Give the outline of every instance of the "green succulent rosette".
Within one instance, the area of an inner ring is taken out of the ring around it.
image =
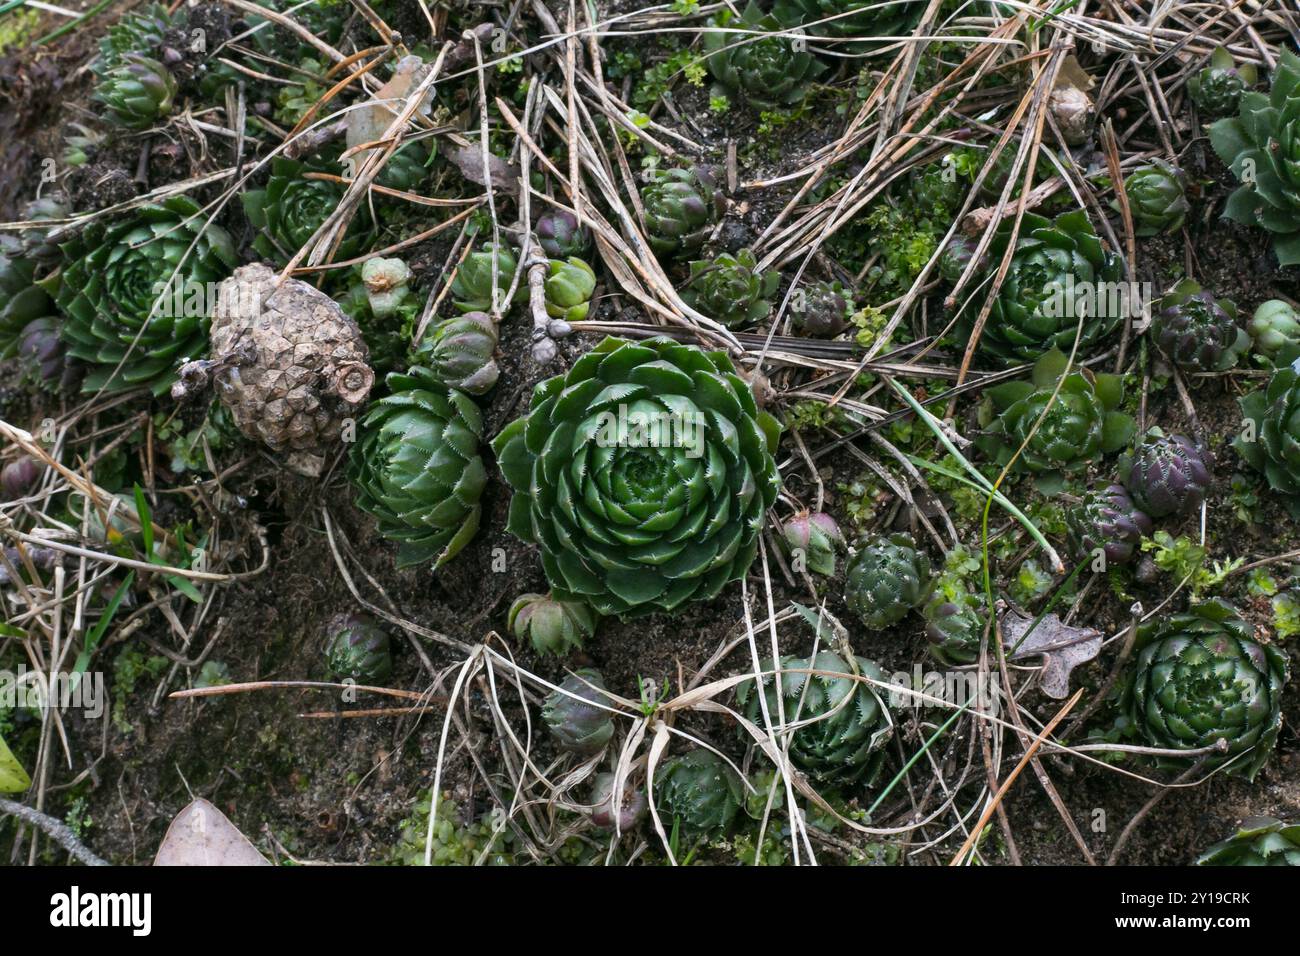
[[[334,618],[327,627],[328,636],[325,649],[326,666],[332,675],[341,680],[346,679],[373,684],[381,682],[391,676],[393,665],[390,637],[371,616],[358,613],[347,613]]]
[[[779,736],[789,732],[789,755],[792,763],[819,782],[833,786],[869,786],[878,776],[885,757],[883,748],[892,736],[895,727],[889,710],[872,685],[856,676],[886,683],[886,676],[874,662],[855,656],[856,669],[834,652],[822,651],[809,660],[786,655],[780,662],[780,702],[774,675],[776,668],[772,660],[763,664],[762,702],[753,679],[737,686],[737,703],[748,721],[764,728],[763,704],[773,729]]]
[[[430,371],[443,385],[476,396],[482,395],[494,388],[499,376],[499,370],[494,356],[498,341],[497,325],[490,315],[482,312],[471,312],[464,315],[444,320],[433,327],[426,335],[416,353],[416,362]]]
[[[405,192],[416,192],[429,176],[432,163],[436,155],[436,139],[424,139],[403,144],[388,160],[374,182],[380,186]]]
[[[1300,824],[1291,824],[1271,817],[1252,817],[1244,820],[1233,836],[1208,848],[1196,860],[1196,866],[1300,866]]]
[[[710,599],[746,572],[756,554],[759,530],[781,484],[773,456],[781,428],[771,416],[758,409],[751,390],[726,355],[659,338],[637,343],[608,337],[563,374],[542,382],[535,389],[528,414],[507,425],[492,442],[503,474],[513,491],[507,528],[522,540],[539,545],[543,568],[557,600],[584,600],[602,614],[629,617],[657,611],[673,611],[688,601]]]
[[[1134,231],[1137,236],[1148,236],[1175,231],[1181,228],[1191,208],[1186,196],[1186,173],[1166,161],[1158,159],[1137,169],[1124,180],[1124,187],[1135,226]],[[1113,201],[1112,207],[1118,209],[1118,201]]]
[[[816,36],[846,41],[856,52],[867,52],[884,44],[888,37],[900,38],[910,36],[923,14],[927,4],[922,0],[893,0],[887,3],[876,0],[776,0],[772,12],[780,22],[789,26],[801,26],[808,32]]]
[[[595,611],[583,601],[557,601],[553,595],[522,594],[512,604],[508,613],[508,626],[512,634],[522,640],[528,640],[539,655],[559,655],[582,649],[585,641],[594,635],[599,619]]]
[[[573,322],[585,319],[589,310],[591,297],[597,284],[595,274],[590,265],[581,259],[574,257],[566,260],[550,260],[548,264],[548,275],[544,283],[546,312],[553,318]]]
[[[542,718],[561,749],[585,756],[590,756],[603,750],[613,736],[615,729],[611,713],[604,705],[608,699],[605,695],[606,688],[602,675],[593,668],[580,668],[565,678],[559,685],[560,689],[551,692],[544,701]]]
[[[176,91],[176,83],[169,70],[155,59],[127,53],[118,64],[107,71],[95,90],[94,98],[105,107],[107,118],[115,124],[131,129],[145,129],[170,113]]]
[[[1157,765],[1171,770],[1185,769],[1201,759],[1207,769],[1227,764],[1226,772],[1253,780],[1273,749],[1282,722],[1281,696],[1288,677],[1287,657],[1273,646],[1261,644],[1253,638],[1253,629],[1231,606],[1217,599],[1196,606],[1186,613],[1158,616],[1139,626],[1135,646],[1137,651],[1119,690],[1119,718],[1104,738],[1113,742],[1135,739],[1155,748],[1201,752],[1189,757],[1155,757]],[[1201,751],[1214,746],[1225,747],[1222,753]]]
[[[1053,220],[1025,212],[1006,278],[994,301],[979,340],[980,351],[1006,365],[1035,361],[1053,347],[1069,352],[1078,334],[1080,355],[1109,336],[1121,323],[1125,309],[1122,260],[1104,247],[1083,210],[1061,214]],[[1011,240],[1013,220],[1005,220],[998,228],[985,261],[990,278]],[[961,338],[968,337],[983,303],[977,296],[968,303],[959,326]]]
[[[66,318],[61,331],[70,355],[93,366],[83,382],[83,391],[120,390],[147,385],[157,395],[169,389],[181,361],[201,357],[207,350],[209,317],[205,309],[185,307],[200,292],[205,303],[214,284],[227,277],[237,263],[234,245],[224,229],[206,220],[199,205],[187,197],[176,196],[134,209],[130,217],[108,225],[91,223],[78,237],[62,246],[67,264],[50,282],[58,308]]]
[[[1236,110],[1245,91],[1257,82],[1257,72],[1254,66],[1247,64],[1239,67],[1227,49],[1220,47],[1212,54],[1208,65],[1190,78],[1187,83],[1189,94],[1198,107],[1210,115],[1223,116]]]
[[[751,0],[738,18],[727,10],[722,11],[703,34],[706,62],[718,93],[736,95],[758,108],[773,110],[791,107],[802,102],[810,92],[810,85],[827,70],[825,64],[805,48],[797,49],[792,38],[780,35],[784,25],[772,15],[765,13]]]
[[[451,291],[455,307],[462,312],[494,312],[494,298],[502,300],[496,303],[503,312],[509,305],[503,299],[512,282],[518,266],[517,254],[509,247],[488,242],[467,255],[458,268],[452,282]],[[520,301],[528,295],[527,285],[521,279],[513,301]],[[493,285],[494,269],[496,281]]]
[[[1095,374],[1084,368],[1070,370],[1067,356],[1054,349],[1035,362],[1031,382],[1015,381],[988,388],[986,405],[981,409],[981,419],[988,430],[976,440],[976,445],[1002,467],[1014,460],[1013,470],[1039,475],[1043,491],[1049,491],[1060,474],[1079,471],[1102,455],[1120,451],[1133,436],[1136,426],[1132,417],[1118,410],[1124,392],[1119,375]]]
[[[756,258],[750,250],[742,249],[735,255],[724,253],[709,261],[691,261],[689,279],[681,291],[682,299],[699,312],[731,328],[739,328],[752,325],[768,316],[772,309],[771,297],[776,291],[780,276],[774,272],[762,273],[758,271]]]
[[[167,31],[176,24],[164,5],[156,2],[142,5],[122,15],[99,41],[99,54],[91,65],[97,76],[102,77],[119,64],[129,55],[152,55],[162,46]]]
[[[479,500],[488,476],[479,452],[483,429],[481,412],[469,396],[441,384],[430,370],[415,365],[404,374],[390,373],[385,380],[390,394],[372,403],[361,423],[349,460],[349,476],[358,493],[357,506],[377,519],[380,535],[399,543],[397,566],[404,568],[433,560],[438,568],[451,559],[473,538],[479,526],[481,511]]]
[[[1269,93],[1247,92],[1241,96],[1237,116],[1221,119],[1209,126],[1210,141],[1215,151],[1242,184],[1230,195],[1222,216],[1244,225],[1260,227],[1272,234],[1273,248],[1282,267],[1300,263],[1300,58],[1289,49],[1282,49]]]
[[[926,622],[925,635],[929,654],[937,662],[948,667],[974,664],[978,659],[988,614],[981,599],[968,591],[955,589],[950,592],[937,589],[921,611]]]
[[[306,174],[325,170],[294,160],[278,157],[272,160],[271,170],[265,189],[245,191],[241,199],[247,218],[259,232],[252,245],[258,254],[281,265],[286,264],[310,239],[337,207],[344,194],[344,186],[325,180],[308,178]],[[354,218],[334,253],[336,261],[352,258],[362,252],[367,233],[358,216]]]
[[[1271,299],[1258,306],[1247,326],[1256,351],[1267,364],[1276,365],[1280,359],[1285,363],[1286,358],[1300,354],[1300,315],[1290,303],[1283,300]]]
[[[654,169],[648,173],[649,179],[641,191],[648,242],[655,253],[661,256],[679,256],[693,254],[701,248],[713,228],[723,215],[725,200],[711,170],[701,167],[686,169]]]
[[[887,535],[872,535],[850,556],[845,577],[845,601],[851,611],[871,630],[882,630],[900,621],[926,598],[932,587],[931,566],[927,556],[916,549],[914,540],[906,532]]]
[[[670,832],[676,828],[691,837],[700,838],[720,837],[730,830],[744,800],[744,785],[739,776],[721,757],[707,749],[699,748],[664,762],[655,775],[655,808],[664,825]]]
[[[1243,420],[1243,426],[1232,443],[1233,447],[1248,464],[1266,477],[1269,487],[1281,496],[1294,515],[1300,515],[1300,372],[1293,364],[1273,371],[1266,386],[1239,399]]]
[[[1160,349],[1174,365],[1186,370],[1202,372],[1223,371],[1233,368],[1250,347],[1251,337],[1238,323],[1237,306],[1229,299],[1217,299],[1193,280],[1184,279],[1157,303],[1151,331]]]

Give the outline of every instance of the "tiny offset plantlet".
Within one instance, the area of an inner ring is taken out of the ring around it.
[[[781,527],[782,536],[790,552],[792,561],[797,567],[828,577],[835,574],[837,552],[845,548],[845,538],[833,517],[823,512],[812,513],[804,511],[791,517]]]
[[[1119,474],[1135,505],[1152,518],[1161,518],[1175,514],[1186,514],[1199,509],[1212,483],[1212,476],[1209,457],[1195,442],[1183,435],[1166,436],[1159,427],[1152,427],[1132,451],[1122,456],[1119,462]]]
[[[725,201],[712,170],[699,166],[686,169],[655,169],[649,172],[647,182],[640,190],[648,241],[653,251],[661,257],[678,257],[698,252],[724,213]]]
[[[596,704],[605,702],[605,685],[600,672],[590,668],[582,668],[567,676],[556,691],[552,691],[544,701],[542,718],[561,749],[584,756],[590,756],[603,750],[612,737],[615,729],[610,711]]]
[[[879,535],[871,536],[850,556],[845,577],[845,600],[852,612],[871,630],[882,630],[900,621],[928,595],[931,583],[931,571],[928,556],[917,550],[911,536],[903,532],[886,537]]]
[[[108,119],[114,124],[131,129],[145,129],[170,113],[176,91],[176,83],[169,70],[157,60],[135,54],[125,54],[118,63],[107,71],[95,91],[94,98],[104,106]]]
[[[440,322],[427,332],[416,353],[416,362],[426,368],[445,386],[476,396],[484,395],[496,385],[500,371],[494,357],[498,343],[497,323],[485,312],[471,312]]]
[[[357,506],[376,518],[381,536],[399,542],[397,567],[407,567],[434,560],[436,569],[455,556],[477,533],[481,512],[479,499],[488,477],[479,452],[483,428],[481,411],[467,395],[442,385],[430,371],[415,365],[404,374],[392,373],[386,379],[389,395],[374,402],[360,423],[357,441],[352,445],[348,474],[358,493]]]
[[[546,255],[553,259],[564,259],[583,256],[591,246],[590,232],[573,213],[563,209],[549,210],[537,218],[535,230],[538,241]]]
[[[735,256],[724,252],[710,261],[695,261],[690,264],[690,277],[680,293],[684,301],[699,312],[731,328],[740,328],[750,326],[766,318],[772,311],[771,298],[780,280],[776,272],[758,273],[756,259],[750,250],[742,249]]]
[[[513,602],[508,613],[508,625],[512,633],[521,640],[528,640],[539,655],[563,655],[582,648],[586,640],[594,635],[599,617],[589,605],[579,600],[558,600],[551,595],[523,594]]]
[[[1053,347],[1069,354],[1078,336],[1079,354],[1083,355],[1117,329],[1127,306],[1120,281],[1125,270],[1121,259],[1101,243],[1086,213],[1081,210],[1062,214],[1052,221],[1027,212],[1024,216],[1006,278],[994,302],[979,340],[979,348],[989,357],[1007,365],[1036,361]],[[1012,238],[1013,216],[1000,224],[986,256],[985,272],[996,268]],[[966,307],[959,329],[968,336],[984,300],[977,296]]]
[[[938,589],[921,611],[926,623],[925,634],[929,655],[939,663],[949,667],[973,664],[978,660],[982,638],[988,616],[979,597],[962,589],[951,595]]]
[[[487,243],[467,255],[457,270],[451,286],[455,307],[462,312],[487,312],[504,311],[509,307],[504,297],[513,280],[518,265],[516,252],[502,245]],[[522,281],[516,290],[514,301],[519,301],[527,295],[526,285]],[[493,285],[494,270],[496,281]]]
[[[818,337],[831,337],[839,334],[848,328],[850,317],[855,310],[853,299],[839,282],[828,282],[819,280],[807,284],[804,288],[796,291],[791,303],[790,312],[793,328],[801,334]]]
[[[1236,110],[1244,93],[1258,81],[1257,71],[1252,64],[1237,65],[1235,60],[1227,49],[1220,47],[1213,52],[1207,66],[1189,78],[1187,85],[1190,96],[1199,108],[1212,116],[1224,116]]]
[[[1286,657],[1274,647],[1255,642],[1251,625],[1241,619],[1232,606],[1214,599],[1180,614],[1159,616],[1139,626],[1134,660],[1122,680],[1118,720],[1107,738],[1113,742],[1135,738],[1153,747],[1188,751],[1218,746],[1224,749],[1187,757],[1155,757],[1158,766],[1184,770],[1200,759],[1207,770],[1230,762],[1226,772],[1253,780],[1275,744],[1282,720],[1281,695],[1288,676]]]
[[[383,682],[391,675],[393,666],[390,637],[371,616],[358,613],[348,613],[334,617],[327,626],[327,640],[325,648],[326,667],[339,680],[347,679],[363,683],[376,684]]]
[[[1151,330],[1158,346],[1173,364],[1184,370],[1196,372],[1221,372],[1233,368],[1250,347],[1250,336],[1238,323],[1238,313],[1235,303],[1226,299],[1217,299],[1192,279],[1184,279],[1159,301],[1153,318]]]
[[[1240,97],[1237,116],[1220,119],[1209,127],[1210,142],[1220,159],[1229,166],[1241,184],[1230,196],[1222,216],[1244,225],[1259,227],[1272,234],[1273,248],[1282,267],[1300,263],[1300,57],[1285,47],[1280,53],[1269,93],[1245,92]]]
[[[1196,860],[1196,866],[1300,866],[1300,824],[1289,824],[1272,817],[1250,817],[1243,820],[1237,831],[1229,838],[1208,848]]]
[[[1148,236],[1175,231],[1181,228],[1190,210],[1190,204],[1186,197],[1186,173],[1166,161],[1158,159],[1137,169],[1126,178],[1123,185],[1133,219],[1135,235]],[[1118,200],[1112,202],[1112,208],[1119,209]]]
[[[546,311],[551,318],[572,322],[580,321],[586,318],[596,283],[596,278],[591,266],[581,259],[571,258],[565,261],[551,260],[548,265],[548,275],[544,284]]]
[[[702,35],[708,69],[716,80],[714,96],[739,96],[757,108],[771,110],[792,107],[804,101],[810,91],[810,84],[826,71],[826,65],[804,47],[798,49],[791,37],[779,35],[783,25],[772,14],[764,14],[754,1],[750,0],[739,17],[724,9]]]
[[[699,748],[661,763],[655,775],[656,810],[668,831],[677,826],[687,835],[697,838],[716,838],[724,835],[730,830],[744,799],[744,787],[739,775],[718,755],[707,749]]]
[[[1137,554],[1143,537],[1151,534],[1153,527],[1152,519],[1137,507],[1123,485],[1113,484],[1103,488],[1090,490],[1076,507],[1067,509],[1065,518],[1069,540],[1074,557],[1081,561],[1093,561],[1100,551],[1107,566],[1129,563]]]
[[[1265,301],[1256,309],[1247,327],[1256,351],[1270,364],[1284,364],[1289,358],[1300,354],[1300,316],[1291,304],[1282,300],[1274,299]]]
[[[1118,410],[1122,397],[1122,381],[1117,375],[1095,374],[1085,368],[1070,370],[1067,356],[1054,349],[1035,362],[1030,382],[1016,381],[1000,384],[987,390],[988,403],[980,412],[989,429],[975,443],[1001,467],[1014,461],[1014,470],[1038,474],[1041,488],[1052,491],[1063,473],[1078,472],[1101,455],[1116,452],[1128,443],[1136,427],[1133,418]]]
[[[557,601],[586,601],[602,614],[626,617],[676,609],[688,601],[712,598],[747,571],[757,552],[759,531],[781,485],[773,457],[780,425],[758,407],[750,387],[726,355],[660,338],[635,343],[608,337],[563,374],[542,382],[535,388],[528,414],[505,427],[492,442],[499,464],[512,493],[508,529],[522,540],[539,545],[543,568]]]
[[[792,763],[818,781],[832,786],[869,785],[877,778],[884,759],[884,746],[894,733],[892,715],[870,683],[855,679],[855,675],[884,683],[887,678],[876,664],[864,658],[855,657],[855,669],[836,653],[822,650],[813,658],[782,657],[779,702],[773,660],[763,663],[762,702],[753,679],[737,686],[737,703],[749,721],[764,729],[763,704],[774,732],[781,736],[789,728],[796,728],[789,734],[789,753]]]

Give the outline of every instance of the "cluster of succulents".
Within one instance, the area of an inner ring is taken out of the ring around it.
[[[773,14],[764,14],[754,0],[750,0],[738,18],[726,9],[714,19],[703,37],[707,65],[722,95],[737,95],[760,109],[775,109],[796,105],[806,98],[811,84],[826,71],[826,65],[805,47],[798,46],[788,34],[782,35],[784,25]]]
[[[898,533],[887,536],[878,535],[868,538],[852,553],[847,566],[845,578],[845,600],[849,608],[868,629],[881,630],[899,622],[913,609],[919,606],[928,595],[931,582],[930,564],[927,556],[917,549],[911,535]]]
[[[1152,321],[1151,331],[1160,350],[1179,368],[1195,372],[1222,372],[1234,367],[1251,346],[1251,336],[1239,325],[1236,304],[1226,299],[1217,299],[1193,280],[1185,279],[1159,300]]]
[[[345,679],[368,684],[377,684],[386,680],[392,673],[393,665],[390,636],[371,616],[349,611],[330,620],[326,628],[327,639],[324,650],[326,667],[332,675],[341,680]]]
[[[751,680],[737,687],[737,701],[749,721],[760,727],[770,727],[780,740],[789,735],[789,756],[794,765],[821,783],[837,786],[868,785],[876,779],[884,759],[884,747],[893,734],[893,721],[889,710],[869,681],[885,682],[885,675],[874,662],[857,656],[852,665],[834,652],[822,651],[812,658],[781,657],[779,669],[772,660],[763,665],[761,700],[757,684]]]
[[[83,381],[83,391],[116,390],[145,386],[160,394],[169,388],[183,359],[200,357],[207,351],[209,322],[205,309],[185,306],[192,295],[204,296],[209,285],[225,279],[237,263],[234,245],[226,231],[206,218],[200,206],[186,196],[175,196],[136,208],[127,218],[111,223],[94,222],[64,246],[66,263],[57,277],[54,299],[65,319],[62,329],[68,354],[93,366]]]
[[[1272,751],[1281,725],[1281,693],[1288,676],[1287,656],[1273,646],[1255,641],[1252,628],[1229,604],[1217,599],[1193,606],[1188,612],[1154,617],[1138,627],[1135,659],[1122,678],[1116,723],[1110,737],[1115,740],[1138,740],[1150,747],[1191,753],[1155,758],[1157,765],[1182,770],[1199,763],[1208,769],[1224,765],[1225,772],[1253,779]]]
[[[610,711],[603,705],[605,684],[599,672],[590,668],[582,668],[569,675],[545,700],[542,712],[543,720],[555,740],[557,746],[566,751],[585,756],[593,755],[603,750],[613,736],[614,726]]]
[[[440,794],[432,832],[430,833],[430,794],[426,792],[417,796],[411,816],[404,821],[391,857],[394,865],[426,866],[426,849],[430,849],[428,866],[464,866],[480,864],[492,866],[512,865],[515,859],[511,848],[513,834],[509,827],[498,827],[490,814],[479,820],[466,820],[449,792]]]
[[[480,497],[487,482],[487,470],[479,453],[483,432],[482,412],[469,396],[443,385],[431,371],[415,365],[403,373],[389,373],[386,382],[389,394],[372,403],[360,425],[356,442],[352,446],[348,474],[358,494],[357,506],[376,517],[381,535],[399,543],[397,561],[400,568],[433,560],[436,568],[452,558],[476,535],[481,515]]]
[[[1134,231],[1140,237],[1175,231],[1181,228],[1190,210],[1190,204],[1186,197],[1186,173],[1166,161],[1158,159],[1138,168],[1125,179],[1123,186],[1135,226]]]
[[[742,249],[737,254],[723,253],[711,260],[691,262],[689,278],[681,290],[682,300],[702,314],[732,328],[748,327],[766,318],[772,310],[771,296],[775,293],[779,280],[777,273],[758,271],[756,259],[750,250]]]
[[[1045,488],[1061,474],[1080,470],[1100,456],[1118,451],[1128,443],[1136,427],[1132,417],[1119,410],[1122,394],[1122,380],[1117,376],[1079,368],[1071,369],[1066,355],[1055,349],[1044,354],[1034,365],[1031,380],[1006,382],[987,390],[988,407],[982,413],[988,428],[976,443],[1001,466],[1012,465],[1016,470],[1038,474]]]
[[[508,625],[512,633],[521,640],[528,640],[537,653],[543,655],[562,655],[582,648],[586,640],[594,635],[599,617],[588,604],[580,600],[559,600],[554,595],[522,594],[513,602],[508,614]]]
[[[726,355],[660,338],[636,343],[609,337],[575,362],[569,371],[537,385],[527,414],[504,427],[492,442],[503,474],[512,489],[508,529],[520,539],[537,544],[554,599],[587,602],[601,614],[625,616],[675,609],[688,601],[710,598],[745,573],[756,554],[758,533],[781,484],[773,456],[779,433],[777,422],[757,406],[751,389]]]
[[[1081,353],[1099,344],[1120,325],[1125,307],[1119,296],[1109,294],[1109,286],[1119,282],[1123,274],[1122,260],[1101,243],[1085,211],[1063,213],[1052,220],[1025,212],[1004,282],[995,298],[978,342],[982,353],[1005,364],[1034,361],[1053,348],[1069,352],[1077,341]],[[989,249],[986,263],[998,264],[1013,239],[1014,218],[1001,222]],[[963,329],[968,334],[983,303],[980,299],[967,306]]]
[[[1209,126],[1210,142],[1219,157],[1242,183],[1231,195],[1222,215],[1243,225],[1256,226],[1272,234],[1273,247],[1281,266],[1300,264],[1300,57],[1288,49],[1281,50],[1269,93],[1243,92],[1238,99],[1238,115],[1221,119]]]

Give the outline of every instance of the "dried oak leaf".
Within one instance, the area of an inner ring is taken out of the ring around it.
[[[1056,614],[1047,614],[1032,631],[1033,619],[999,601],[999,627],[1009,660],[1018,660],[1035,656],[1043,657],[1041,684],[1044,693],[1057,700],[1068,697],[1070,674],[1075,667],[1095,659],[1101,648],[1103,635],[1095,629],[1076,627],[1063,623]]]

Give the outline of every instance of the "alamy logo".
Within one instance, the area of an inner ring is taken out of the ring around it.
[[[602,411],[597,417],[594,436],[597,447],[652,448],[669,448],[684,449],[686,458],[699,458],[703,456],[705,427],[703,416],[699,411],[679,411],[630,409],[621,403],[616,411]]]
[[[77,673],[57,672],[49,677],[40,671],[28,670],[25,665],[20,665],[17,671],[0,670],[0,708],[25,708],[37,710],[56,709],[63,711],[80,710],[90,720],[98,719],[104,714],[106,697],[104,674],[96,671]]]
[[[151,931],[151,893],[82,893],[75,884],[68,893],[56,893],[51,898],[50,926],[58,928],[99,927],[128,927],[136,937],[149,936]]]

